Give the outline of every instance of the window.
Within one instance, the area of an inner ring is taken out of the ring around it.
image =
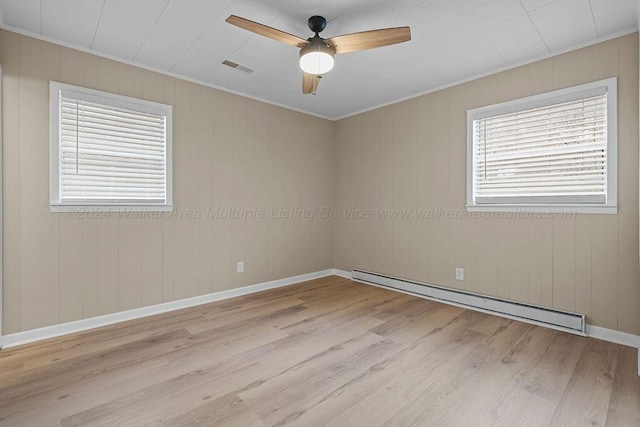
[[[50,82],[50,203],[52,211],[102,210],[111,211],[140,210],[167,211],[172,209],[171,138],[172,106],[165,105],[59,83]]]
[[[581,212],[617,213],[617,151],[616,78],[605,80],[491,106],[470,110],[467,115],[468,155],[467,209],[473,211]]]

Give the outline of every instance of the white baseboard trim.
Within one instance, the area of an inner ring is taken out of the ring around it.
[[[333,275],[348,279],[352,280],[353,279],[352,272],[338,269],[332,269],[332,271]]]
[[[640,336],[620,331],[592,325],[587,325],[587,336],[602,340],[635,348],[640,348]]]
[[[88,330],[117,323],[204,304],[267,290],[291,285],[333,275],[335,270],[330,269],[286,278],[243,287],[154,305],[95,317],[31,330],[7,335],[2,337],[2,348],[8,348],[33,342]]]

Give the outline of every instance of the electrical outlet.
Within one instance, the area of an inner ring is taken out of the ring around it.
[[[463,281],[464,279],[464,269],[462,268],[456,268],[456,280]]]
[[[237,273],[244,273],[244,263],[242,260],[241,262],[237,262]]]

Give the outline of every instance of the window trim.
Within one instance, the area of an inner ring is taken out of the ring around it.
[[[50,212],[169,212],[173,211],[172,162],[173,155],[172,146],[172,106],[155,102],[53,81],[50,82]],[[70,203],[60,201],[60,166],[59,162],[60,150],[60,116],[61,90],[80,99],[112,106],[166,116],[166,199],[164,203],[141,203],[94,202]]]
[[[586,213],[617,214],[617,194],[618,180],[617,165],[618,161],[617,138],[618,129],[617,110],[617,76],[602,80],[545,93],[496,104],[467,110],[467,194],[466,209],[470,212],[523,212],[546,213]],[[587,203],[552,203],[526,204],[522,203],[504,204],[480,204],[474,203],[473,175],[474,167],[474,160],[473,121],[480,119],[559,103],[586,97],[602,92],[603,88],[607,94],[607,166],[606,203],[602,204]]]

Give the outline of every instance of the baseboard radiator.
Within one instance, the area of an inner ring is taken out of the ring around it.
[[[525,322],[555,329],[579,335],[586,336],[586,326],[585,315],[576,313],[553,309],[457,290],[380,274],[357,269],[352,269],[353,280],[365,283],[393,289],[424,297],[433,300]]]

